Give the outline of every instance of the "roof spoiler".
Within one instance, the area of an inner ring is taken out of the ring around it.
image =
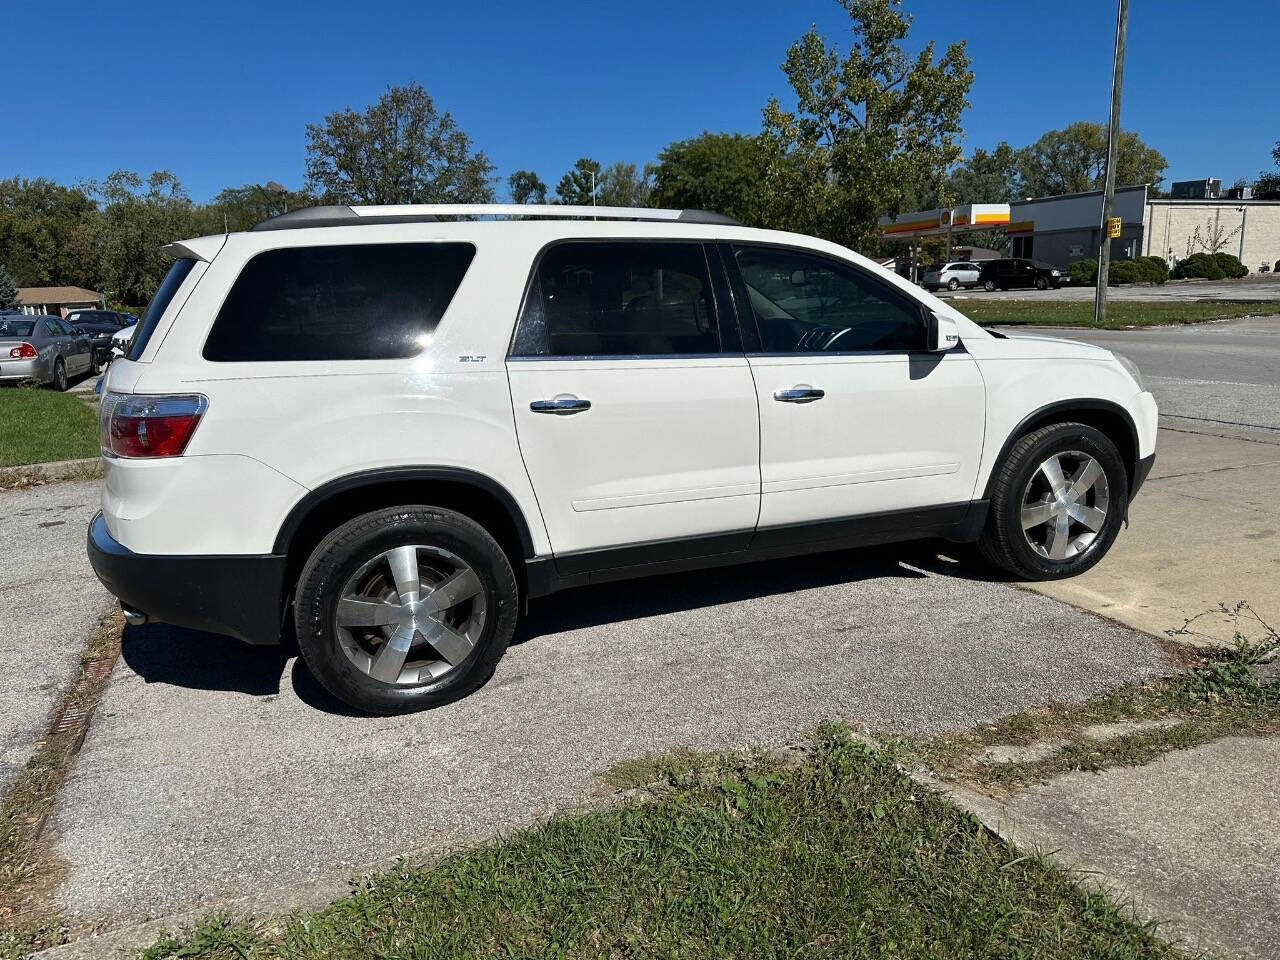
[[[175,259],[193,259],[206,262],[211,262],[221,250],[227,239],[227,234],[195,238],[173,242],[161,248],[161,252]]]
[[[372,224],[437,222],[443,218],[462,217],[515,217],[523,219],[586,219],[672,222],[742,226],[738,221],[719,213],[697,210],[569,205],[469,204],[402,204],[398,205],[331,205],[297,209],[259,223],[251,229],[258,231]]]

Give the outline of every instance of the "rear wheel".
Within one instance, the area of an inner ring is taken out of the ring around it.
[[[996,283],[992,280],[989,279],[983,283],[983,288],[988,292],[992,292],[996,290]]]
[[[947,286],[948,290],[953,291],[957,290],[960,285],[958,279],[952,277],[948,282]]]
[[[59,357],[55,362],[53,377],[51,385],[57,390],[64,393],[69,388],[69,381],[64,361]]]
[[[315,677],[331,694],[360,711],[382,714],[402,713],[441,705],[475,689],[487,680],[511,639],[518,615],[518,589],[511,565],[503,550],[482,526],[458,512],[430,506],[403,506],[366,514],[342,525],[317,546],[299,578],[294,616],[300,651]]]
[[[1101,431],[1080,423],[1061,423],[1038,429],[1019,440],[993,480],[989,518],[979,545],[986,559],[1025,580],[1059,579],[1082,573],[1102,559],[1116,538],[1128,507],[1128,476],[1116,445]]]

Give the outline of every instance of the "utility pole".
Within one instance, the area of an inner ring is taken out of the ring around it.
[[[1099,328],[1105,324],[1114,201],[1123,75],[1128,9],[1128,0],[1118,0],[1118,5],[1113,66],[1112,90],[1106,167],[1101,220],[1097,283],[1095,295],[1095,323]]]

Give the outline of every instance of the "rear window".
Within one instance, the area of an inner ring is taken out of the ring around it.
[[[34,326],[34,321],[29,321],[11,320],[0,317],[0,337],[26,337],[31,336]]]
[[[138,325],[127,356],[131,360],[137,360],[145,349],[160,319],[171,302],[177,291],[194,266],[196,261],[189,258],[181,258],[173,263],[157,290]]]
[[[260,253],[245,265],[217,316],[203,350],[204,358],[217,362],[396,359],[416,355],[424,349],[460,284],[475,253],[473,245],[462,243],[415,243],[288,248]]]

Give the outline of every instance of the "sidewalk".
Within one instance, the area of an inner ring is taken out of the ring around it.
[[[1099,773],[1074,773],[1025,790],[1002,803],[965,789],[952,795],[990,827],[1023,848],[1054,853],[1059,860],[1107,886],[1122,901],[1131,900],[1141,916],[1160,920],[1160,935],[1195,950],[1208,950],[1219,956],[1269,960],[1280,957],[1280,831],[1276,830],[1280,788],[1280,741],[1230,737],[1190,750],[1175,752],[1145,766],[1115,768]]]

